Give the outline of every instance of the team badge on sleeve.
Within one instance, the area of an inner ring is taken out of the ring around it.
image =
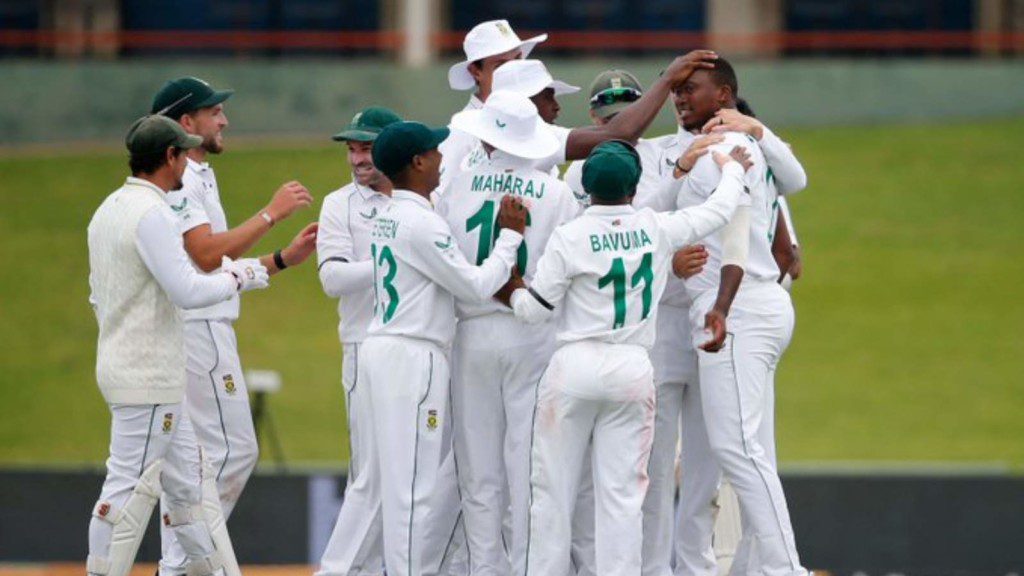
[[[167,434],[171,432],[173,428],[173,413],[165,413],[162,424],[162,433]]]
[[[230,395],[234,395],[237,391],[235,383],[231,374],[225,374],[223,377],[224,388],[226,392]]]
[[[438,426],[438,415],[436,409],[429,409],[427,415],[428,413],[426,423],[427,429],[431,431],[436,430]]]

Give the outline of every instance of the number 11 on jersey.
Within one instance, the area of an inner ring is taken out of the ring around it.
[[[624,327],[627,309],[626,300],[626,271],[622,257],[617,257],[613,261],[609,272],[598,280],[599,289],[605,288],[608,284],[612,284],[614,304],[614,317],[612,329]],[[634,288],[643,281],[642,302],[642,310],[641,321],[647,318],[650,312],[652,296],[652,286],[654,278],[652,267],[652,253],[648,252],[643,255],[639,266],[630,279],[630,287]]]

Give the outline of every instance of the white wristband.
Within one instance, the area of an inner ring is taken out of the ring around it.
[[[273,217],[268,212],[264,210],[259,213],[260,217],[261,217],[269,224],[267,225],[273,226],[275,222]]]

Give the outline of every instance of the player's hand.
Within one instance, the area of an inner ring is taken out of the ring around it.
[[[502,199],[499,213],[497,219],[499,228],[505,228],[513,230],[522,235],[525,231],[527,215],[527,210],[521,199],[510,195],[505,195]]]
[[[517,266],[513,266],[511,271],[509,280],[495,293],[494,297],[507,306],[511,307],[511,296],[515,290],[527,287],[519,271]]]
[[[718,59],[718,55],[714,51],[708,50],[693,50],[685,55],[675,58],[663,74],[669,81],[672,86],[683,83],[698,69],[714,69],[714,61]]]
[[[269,275],[267,269],[258,259],[248,258],[236,260],[232,260],[225,255],[222,259],[221,268],[223,271],[233,276],[237,284],[237,288],[238,292],[245,292],[250,290],[267,288],[269,281]]]
[[[745,115],[734,109],[720,109],[702,128],[702,133],[741,132],[747,134],[759,141],[762,137],[764,127],[762,123],[755,118]]]
[[[696,138],[679,158],[676,162],[675,169],[677,179],[691,170],[699,158],[707,153],[710,146],[717,144],[725,140],[725,136],[720,134],[710,134]]]
[[[736,161],[743,167],[744,171],[748,170],[753,164],[749,153],[744,147],[736,145],[727,155],[717,151],[713,151],[713,157],[716,163],[722,168],[731,161]]]
[[[793,253],[794,259],[788,270],[790,276],[794,281],[800,278],[802,274],[802,265],[803,263],[799,246],[795,245],[793,247]]]
[[[699,345],[701,349],[711,353],[717,352],[723,348],[726,336],[726,319],[724,314],[716,309],[713,309],[705,315],[705,323],[704,328],[706,332],[710,332],[711,339]]]
[[[303,263],[315,250],[318,230],[318,222],[313,222],[304,227],[293,239],[289,246],[281,250],[281,256],[288,268]]]
[[[310,206],[313,202],[313,198],[309,191],[299,181],[292,181],[284,184],[277,190],[265,210],[269,213],[274,222],[280,221],[286,218],[299,209]]]
[[[708,258],[708,253],[706,249],[703,245],[687,246],[674,253],[672,260],[672,268],[675,275],[680,278],[687,279],[700,273],[707,262]]]

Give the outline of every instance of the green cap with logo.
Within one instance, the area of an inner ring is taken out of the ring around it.
[[[136,157],[160,153],[173,146],[183,149],[195,148],[202,144],[201,136],[187,134],[179,123],[167,117],[159,115],[149,115],[136,120],[131,126],[125,138],[125,144],[131,155]]]
[[[387,125],[375,139],[372,151],[373,164],[383,173],[390,178],[399,173],[410,164],[414,156],[419,155],[434,149],[449,136],[449,128],[430,128],[421,123],[412,121],[402,121]]]
[[[641,175],[641,167],[639,155],[633,146],[627,142],[619,140],[611,140],[603,143],[594,148],[583,165],[582,174],[582,183],[585,191],[594,197],[606,200],[614,200],[634,195]]]
[[[228,99],[235,92],[231,90],[216,90],[207,82],[195,77],[184,77],[167,81],[154,97],[151,108],[151,113],[164,115],[176,120],[184,114],[200,109],[217,105]]]
[[[634,75],[627,71],[618,69],[611,69],[601,73],[595,78],[590,87],[590,107],[600,118],[607,118],[619,112],[640,98],[643,92],[643,88],[640,82]]]
[[[333,141],[342,141],[373,142],[384,128],[391,124],[403,121],[398,115],[388,108],[377,106],[371,106],[357,113],[345,129],[332,136]]]

